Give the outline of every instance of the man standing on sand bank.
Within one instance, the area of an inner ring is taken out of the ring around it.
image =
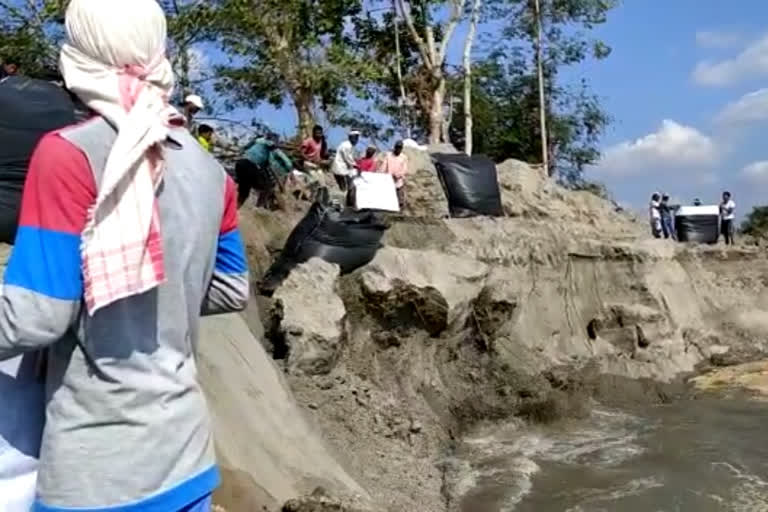
[[[403,152],[405,144],[401,141],[397,141],[392,152],[387,154],[381,164],[379,170],[382,172],[390,174],[394,178],[398,199],[401,209],[405,207],[406,203],[405,188],[405,179],[408,169],[408,158]]]
[[[60,65],[66,86],[97,115],[90,120],[43,136],[32,157],[23,194],[19,231],[5,275],[0,312],[0,360],[47,348],[46,381],[47,405],[34,510],[44,512],[150,512],[207,512],[219,479],[206,400],[197,379],[196,353],[199,316],[244,309],[249,296],[246,260],[237,225],[236,188],[225,172],[184,127],[183,117],[167,103],[173,88],[173,71],[165,56],[166,19],[156,0],[71,0],[66,15],[67,43],[62,47]]]
[[[649,207],[649,216],[652,236],[655,238],[662,238],[662,224],[660,208],[661,206],[661,195],[657,193],[653,193]]]
[[[736,205],[730,192],[727,191],[722,194],[722,201],[720,204],[721,226],[721,233],[725,240],[726,245],[734,245],[734,237],[735,225],[734,227]]]
[[[332,167],[332,171],[339,187],[341,191],[347,193],[347,205],[350,206],[354,203],[352,191],[353,185],[353,178],[359,174],[356,161],[356,153],[355,148],[359,141],[360,137],[360,132],[356,130],[349,131],[348,139],[341,143],[337,149]]]

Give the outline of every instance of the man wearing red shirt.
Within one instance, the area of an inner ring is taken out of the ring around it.
[[[317,125],[313,129],[313,135],[302,143],[300,150],[305,166],[309,170],[314,170],[321,166],[327,165],[329,158],[323,128]]]
[[[372,147],[368,147],[365,157],[357,161],[357,165],[358,169],[362,172],[375,172],[377,168],[376,153],[376,149]]]

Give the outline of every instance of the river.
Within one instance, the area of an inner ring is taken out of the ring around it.
[[[465,440],[458,453],[460,469],[457,490],[460,496],[459,511],[464,512],[649,512],[768,511],[768,404],[744,400],[708,399],[682,402],[630,412],[596,408],[589,418],[545,427],[531,427],[516,423],[481,430]]]

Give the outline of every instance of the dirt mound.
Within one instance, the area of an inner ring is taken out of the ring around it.
[[[584,413],[592,397],[612,403],[668,400],[682,377],[702,367],[748,352],[754,358],[768,351],[768,257],[758,248],[693,247],[649,239],[646,227],[608,201],[589,192],[570,191],[553,183],[538,169],[512,160],[498,166],[506,218],[445,219],[447,204],[428,154],[407,149],[411,164],[408,216],[392,216],[384,245],[370,265],[341,278],[337,268],[314,259],[298,268],[271,301],[260,301],[261,318],[269,319],[265,344],[273,348],[293,396],[308,416],[309,453],[317,454],[313,461],[337,468],[335,481],[319,483],[333,495],[345,495],[353,486],[342,477],[351,474],[376,510],[456,511],[457,491],[450,480],[450,453],[465,431],[482,422],[517,416],[533,421],[551,421]],[[242,221],[254,271],[267,268],[276,249],[298,219],[278,213],[245,213]],[[249,439],[264,438],[265,445],[286,441],[284,433],[261,429],[256,418],[226,427]],[[268,490],[277,484],[243,462],[233,466],[252,475],[256,484]],[[305,481],[297,466],[283,466],[286,482]],[[296,484],[281,495],[310,493],[313,486]],[[251,410],[250,398],[244,395],[240,410]],[[248,375],[231,375],[229,387]],[[320,451],[320,438],[331,448]],[[286,389],[280,399],[291,403]]]

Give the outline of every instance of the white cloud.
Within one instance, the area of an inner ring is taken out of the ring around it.
[[[738,123],[764,121],[768,119],[768,88],[764,88],[747,94],[737,100],[727,105],[717,116],[717,121],[723,123]]]
[[[740,82],[746,78],[768,74],[768,34],[749,45],[740,53],[734,57],[718,61],[706,60],[698,63],[693,73],[693,78],[696,83],[707,86],[724,86]]]
[[[708,166],[719,159],[719,149],[711,138],[692,127],[680,124],[672,120],[664,120],[658,130],[633,141],[626,141],[608,148],[603,152],[603,156],[597,168],[597,173],[603,175],[627,175],[658,172],[662,172],[674,167]]]
[[[697,45],[703,48],[715,48],[720,49],[736,47],[743,43],[744,37],[742,34],[736,31],[720,30],[703,30],[701,31],[697,31],[695,37]]]
[[[764,184],[768,183],[768,161],[758,161],[746,166],[741,173],[745,179],[753,183],[760,184]]]

